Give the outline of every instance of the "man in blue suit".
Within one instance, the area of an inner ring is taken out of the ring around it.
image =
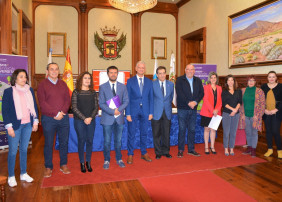
[[[109,79],[109,81],[103,84],[99,88],[99,105],[102,111],[101,122],[100,122],[103,127],[104,143],[104,162],[103,169],[109,169],[112,133],[114,133],[114,144],[117,164],[121,167],[126,167],[122,160],[121,149],[121,143],[122,135],[124,120],[124,111],[129,102],[127,90],[125,85],[117,81],[118,72],[118,68],[114,66],[107,67],[107,72]],[[115,103],[112,107],[113,102],[109,105],[106,101],[119,97],[120,104]]]
[[[172,112],[172,103],[174,92],[174,84],[170,81],[166,80],[166,68],[162,66],[159,66],[156,71],[158,79],[153,82],[153,90],[154,106],[154,110],[152,122],[152,126],[154,146],[156,157],[156,159],[160,159],[162,155],[168,158],[173,158],[169,153],[170,149],[170,131]]]
[[[142,61],[138,61],[135,68],[137,75],[131,78],[127,82],[127,87],[129,99],[129,103],[126,109],[126,113],[128,124],[128,156],[127,163],[132,165],[133,161],[134,148],[136,148],[135,143],[135,137],[137,125],[138,121],[139,121],[140,136],[140,140],[141,158],[146,161],[151,162],[152,160],[149,156],[146,149],[147,147],[147,140],[148,130],[150,123],[150,121],[153,117],[153,96],[152,81],[144,76],[145,70],[145,63]]]

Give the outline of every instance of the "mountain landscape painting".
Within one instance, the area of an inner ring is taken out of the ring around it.
[[[278,61],[282,61],[282,0],[277,1],[272,1],[272,3],[262,6],[246,13],[232,18],[230,15],[229,23],[231,22],[231,26],[229,25],[229,40],[230,48],[229,59],[231,63],[231,66],[262,63],[273,62]]]

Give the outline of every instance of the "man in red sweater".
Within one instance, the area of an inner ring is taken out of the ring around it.
[[[54,139],[55,133],[57,133],[59,141],[60,165],[60,170],[65,174],[71,173],[67,166],[68,141],[69,137],[69,118],[67,113],[70,106],[70,98],[68,88],[65,82],[59,79],[58,80],[59,70],[59,66],[55,63],[51,63],[47,65],[47,71],[48,77],[41,82],[38,87],[37,94],[41,110],[41,121],[43,129],[43,133],[45,137],[44,154],[45,164],[45,168],[44,177],[51,177],[53,166],[52,160]]]

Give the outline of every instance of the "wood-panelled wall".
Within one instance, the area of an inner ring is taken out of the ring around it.
[[[82,72],[87,71],[88,63],[88,15],[89,11],[93,8],[98,8],[115,9],[108,2],[108,0],[87,0],[86,3],[81,3],[81,0],[67,0],[69,1],[61,0],[33,0],[33,25],[35,25],[35,11],[38,6],[43,5],[51,5],[72,6],[77,10],[78,14],[78,45],[79,49],[78,56],[78,74]],[[132,75],[135,75],[135,66],[138,61],[141,60],[141,17],[144,12],[140,12],[142,13],[132,14],[132,65]],[[184,4],[179,5],[175,4],[159,2],[155,7],[145,12],[150,12],[170,14],[174,16],[176,20],[176,58],[178,58],[178,8],[189,1],[180,1]],[[32,85],[35,90],[37,89],[37,86],[40,81],[45,78],[45,74],[35,74],[35,61],[33,58],[31,67]],[[35,51],[35,44],[33,44],[32,52],[32,56],[34,59]],[[33,40],[35,37],[35,31],[36,27],[33,26]],[[176,60],[176,71],[178,64],[178,60]],[[75,79],[79,75],[73,75]]]

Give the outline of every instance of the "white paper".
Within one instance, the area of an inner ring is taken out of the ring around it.
[[[217,117],[213,116],[210,122],[208,127],[212,129],[217,131],[218,128],[222,119],[222,116],[219,115],[215,116]]]
[[[117,108],[113,100],[111,99],[109,106],[109,108],[114,109],[116,109]],[[114,115],[115,119],[116,118],[121,115]]]

